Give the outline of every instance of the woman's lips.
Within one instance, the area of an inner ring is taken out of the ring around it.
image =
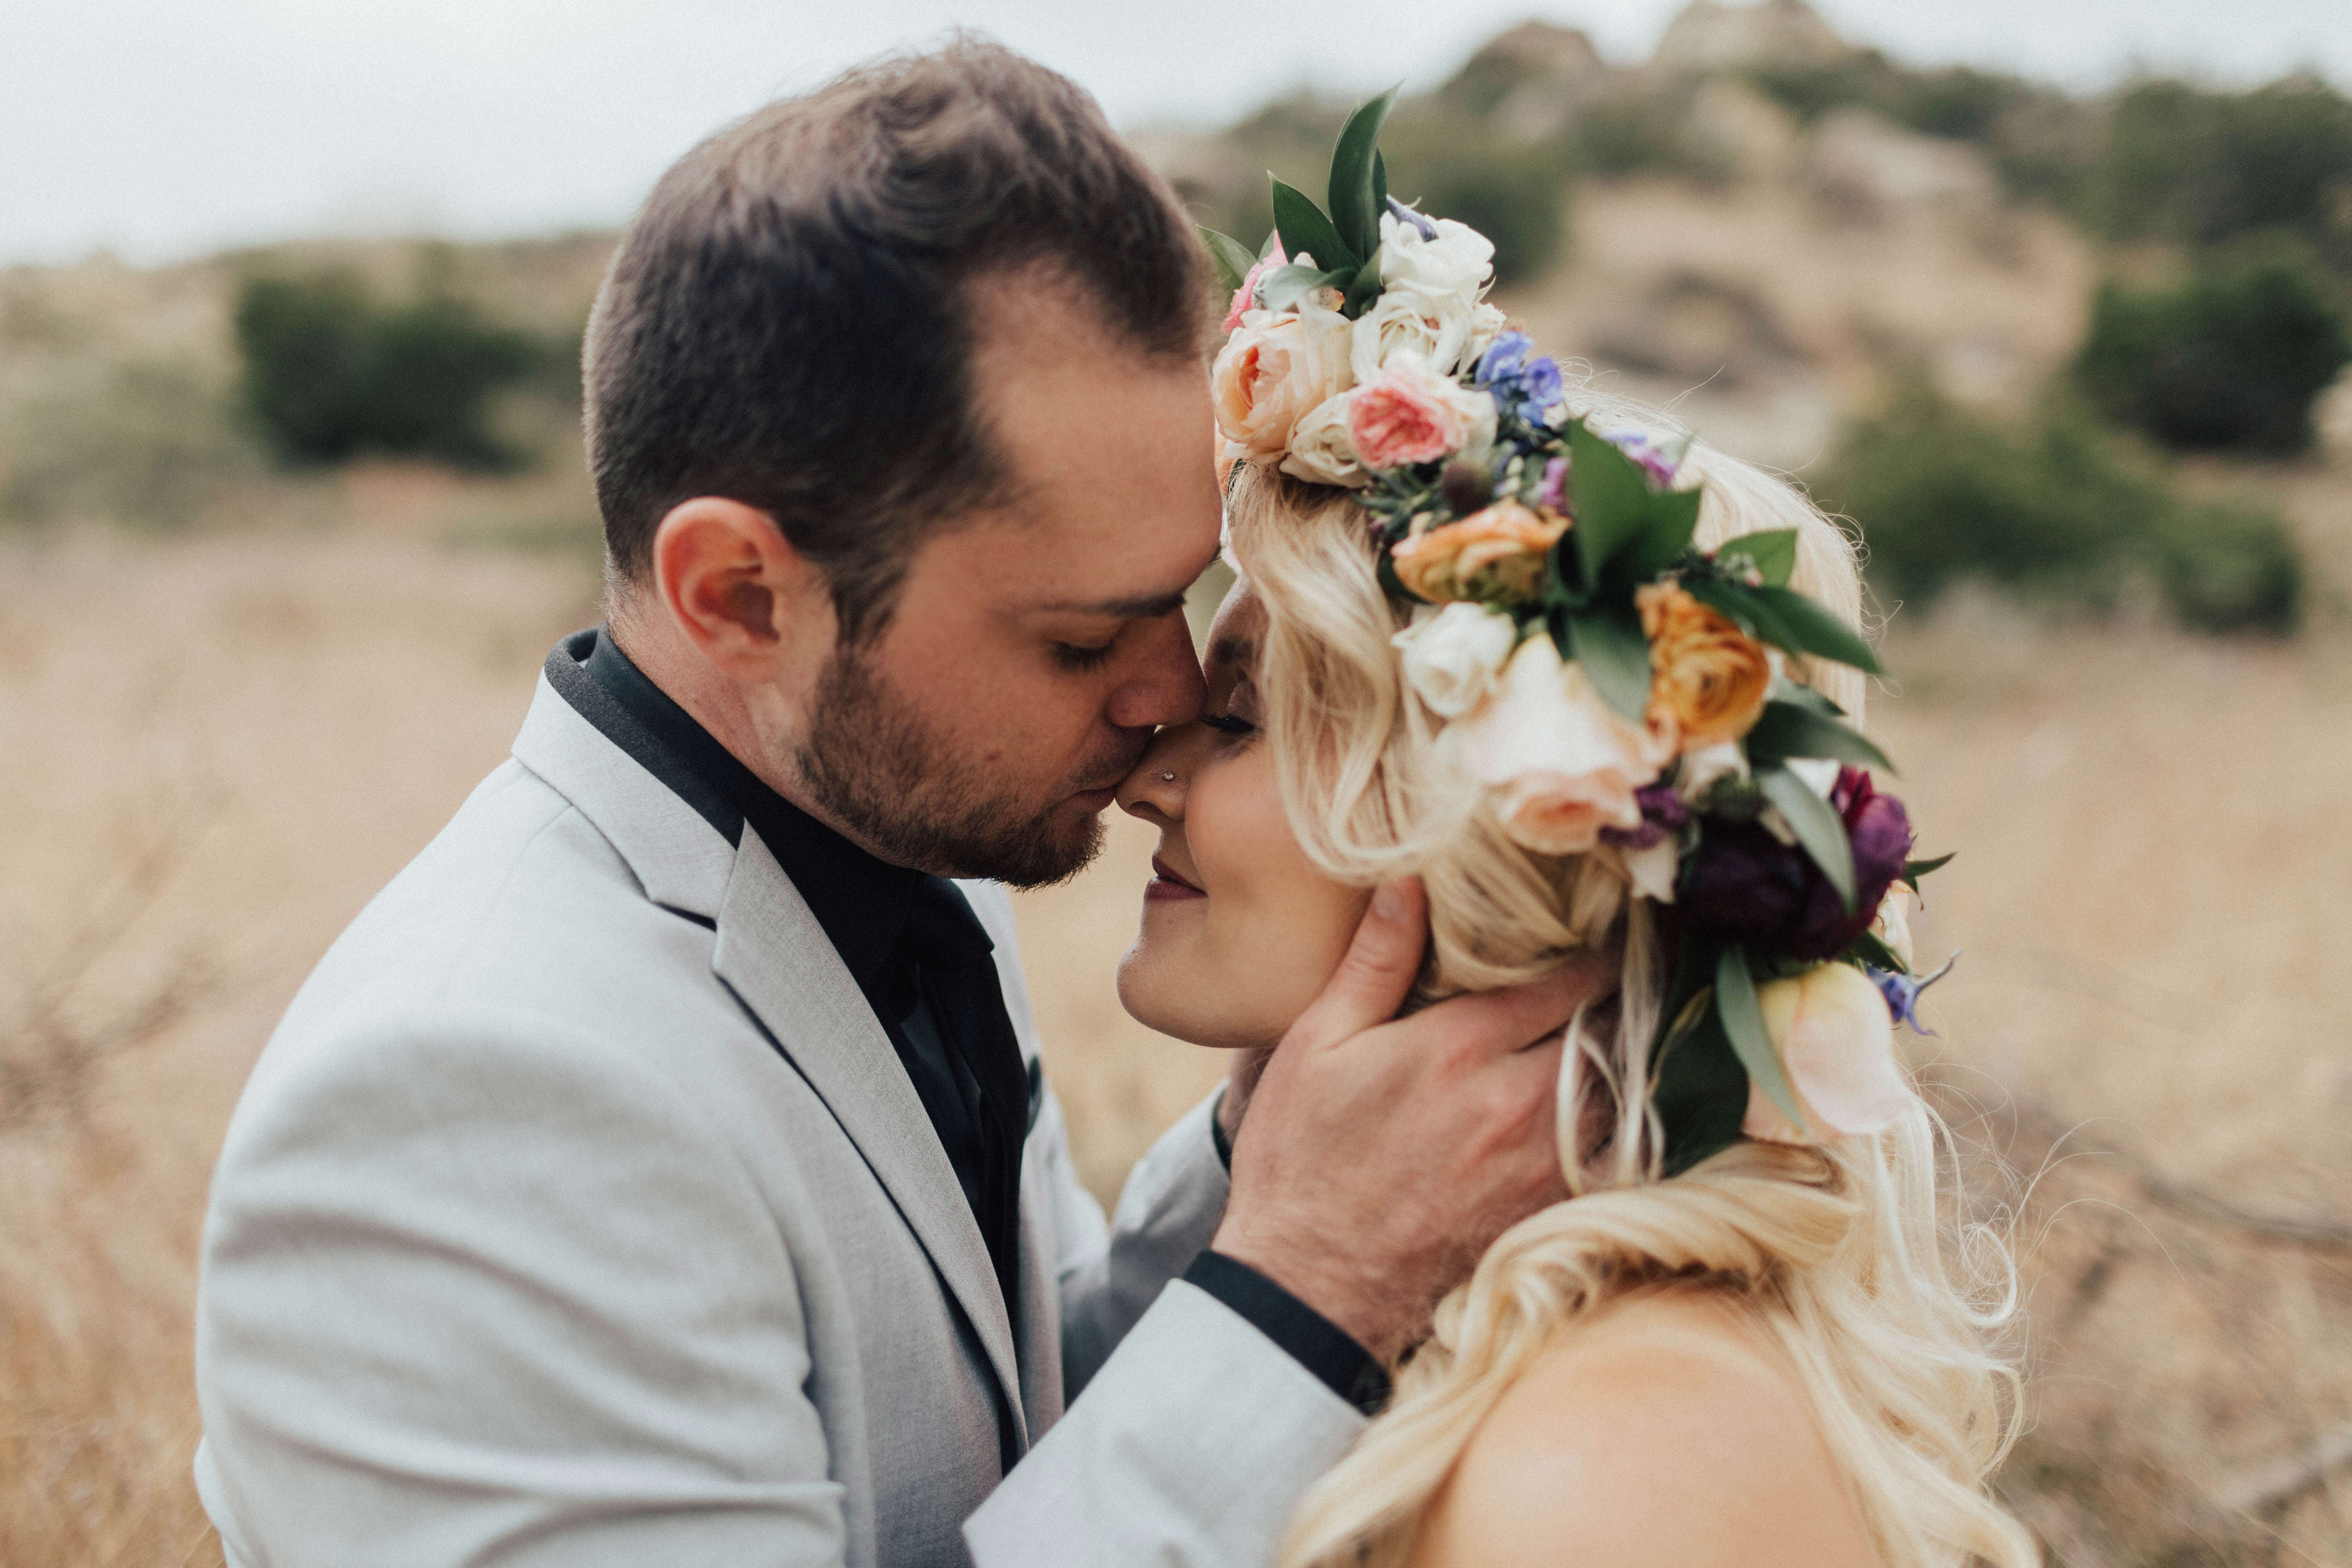
[[[1152,862],[1155,876],[1146,886],[1145,895],[1146,900],[1191,900],[1206,898],[1204,891],[1181,878],[1156,857]]]

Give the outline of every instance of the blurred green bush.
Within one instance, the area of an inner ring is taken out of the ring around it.
[[[2340,268],[2352,269],[2352,102],[2315,78],[2298,76],[2247,92],[2215,92],[2177,81],[2150,81],[2127,92],[2114,107],[2093,216],[2109,235],[2125,239],[2162,238],[2205,246],[2257,231],[2282,230],[2297,235]]]
[[[2013,428],[1951,404],[1922,379],[1914,379],[1884,414],[1852,426],[1817,488],[1826,507],[1856,520],[1865,546],[1869,579],[1882,599],[1924,605],[1960,581],[1980,580],[2037,602],[2098,610],[2111,609],[2127,578],[2151,579],[2178,624],[2203,632],[2291,635],[2302,623],[2306,575],[2302,555],[2280,518],[2262,510],[2184,502],[2159,467],[2138,458],[2084,410],[2058,398],[2031,426]]]
[[[296,464],[331,463],[366,453],[428,457],[465,468],[492,471],[517,467],[526,454],[493,435],[488,421],[493,395],[534,374],[549,358],[549,350],[531,336],[492,324],[465,301],[436,291],[405,306],[378,306],[355,277],[328,272],[306,279],[256,277],[243,284],[234,315],[245,405],[284,460]]]
[[[2178,288],[2137,292],[2110,281],[2096,295],[2087,338],[2073,367],[2076,384],[2109,416],[2175,447],[2299,452],[2313,440],[2313,403],[2352,358],[2340,284],[2292,247],[2268,244],[2256,251],[2213,259]]]

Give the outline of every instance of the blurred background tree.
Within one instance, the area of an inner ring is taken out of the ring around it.
[[[488,322],[473,305],[436,289],[408,304],[381,307],[353,275],[330,272],[304,279],[255,277],[243,285],[234,315],[245,404],[284,460],[298,464],[329,464],[363,454],[418,456],[487,472],[516,467],[528,454],[494,435],[488,423],[493,395],[527,378],[550,357],[548,349],[530,335]]]

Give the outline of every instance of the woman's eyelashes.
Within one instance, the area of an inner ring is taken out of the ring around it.
[[[1231,736],[1244,737],[1255,733],[1259,726],[1235,713],[1230,711],[1223,714],[1202,713],[1200,721],[1211,728]]]

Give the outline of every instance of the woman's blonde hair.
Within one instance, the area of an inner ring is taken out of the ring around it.
[[[1408,619],[1380,585],[1368,516],[1348,494],[1252,466],[1234,474],[1228,503],[1232,552],[1267,610],[1258,672],[1279,789],[1301,846],[1327,875],[1360,885],[1410,871],[1426,884],[1433,939],[1416,999],[1508,985],[1546,973],[1575,950],[1623,942],[1623,983],[1610,1026],[1574,1026],[1561,1077],[1559,1137],[1570,1196],[1503,1235],[1437,1310],[1433,1332],[1399,1371],[1393,1404],[1304,1501],[1281,1552],[1283,1568],[1402,1563],[1422,1518],[1486,1414],[1562,1331],[1611,1301],[1658,1287],[1712,1289],[1742,1303],[1788,1352],[1886,1560],[1906,1568],[1983,1560],[2009,1567],[2038,1561],[2030,1535],[1987,1495],[1984,1479],[2014,1436],[2016,1375],[1992,1338],[2014,1306],[2013,1274],[2004,1240],[1983,1226],[1940,1227],[1937,1173],[1946,1135],[1923,1100],[1888,1132],[1822,1149],[1742,1142],[1672,1180],[1661,1180],[1657,1129],[1646,1093],[1665,978],[1662,934],[1607,851],[1559,858],[1532,855],[1508,839],[1436,717],[1407,692],[1391,637]],[[1681,473],[1705,486],[1697,537],[1702,548],[1763,529],[1799,530],[1794,586],[1858,626],[1862,597],[1853,543],[1793,487],[1752,467],[1694,446]],[[1570,405],[1601,429],[1674,435],[1667,420],[1581,389]],[[1860,721],[1864,693],[1858,671],[1828,665],[1797,670]]]

